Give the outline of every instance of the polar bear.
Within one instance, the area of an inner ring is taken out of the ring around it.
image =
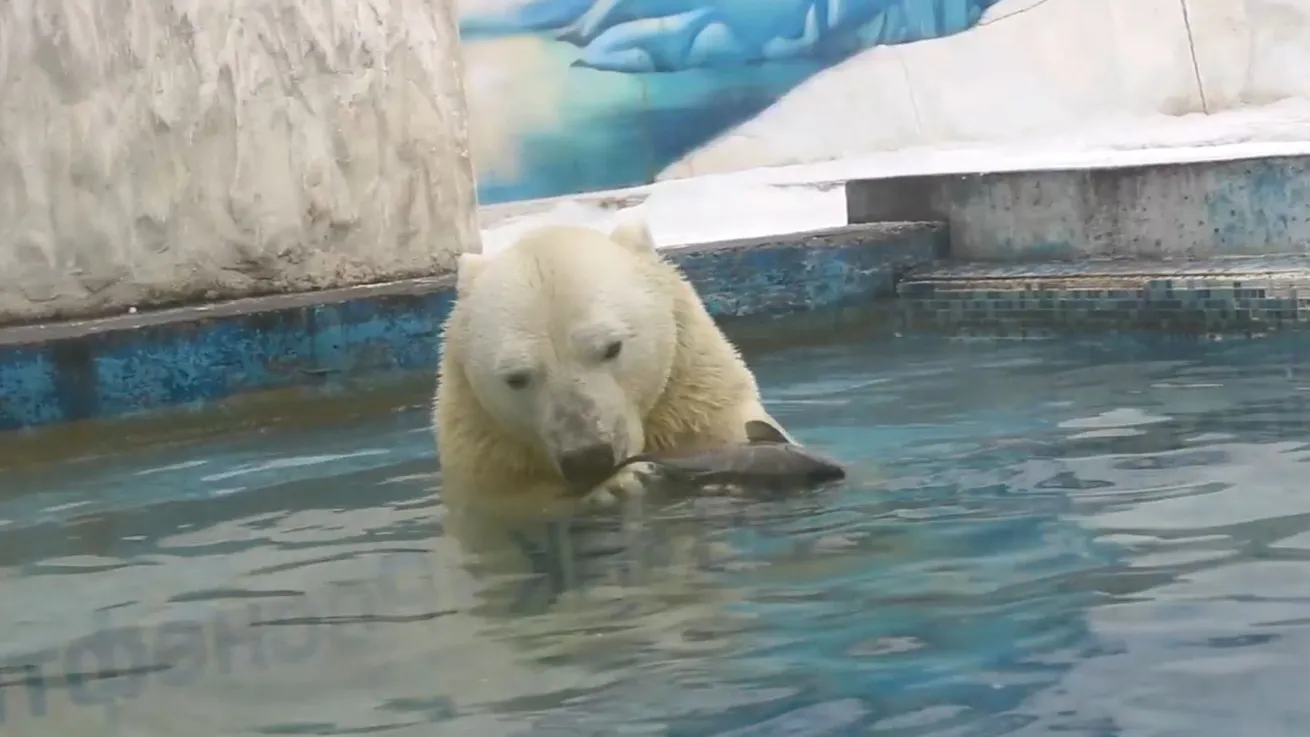
[[[640,452],[705,448],[746,440],[746,422],[765,421],[790,438],[763,406],[755,377],[681,272],[658,253],[644,221],[622,224],[608,235],[582,226],[550,225],[533,229],[497,255],[463,254],[459,260],[455,304],[446,322],[433,415],[442,474],[442,499],[451,508],[485,501],[500,509],[529,514],[566,510],[577,502],[623,489],[625,480],[613,474],[620,460]]]

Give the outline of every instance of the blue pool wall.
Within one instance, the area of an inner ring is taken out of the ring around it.
[[[435,376],[441,327],[454,301],[453,278],[443,277],[306,294],[260,298],[78,322],[0,329],[0,431],[24,430],[73,421],[131,416],[167,408],[201,408],[222,400],[276,389],[332,390],[362,379],[373,385],[425,373]],[[932,262],[945,254],[948,236],[942,224],[872,224],[772,238],[742,240],[666,250],[667,257],[685,272],[716,318],[779,316],[806,310],[852,306],[893,293],[898,276],[911,267]]]
[[[941,330],[1022,336],[1069,329],[1131,329],[1253,334],[1310,324],[1310,145],[1282,144],[1272,153],[1194,161],[1133,163],[1080,168],[948,173],[847,181],[848,227],[666,250],[665,255],[685,271],[715,317],[768,325],[767,317],[868,305],[881,298],[894,308],[901,331]],[[280,391],[339,392],[433,376],[439,353],[439,330],[454,300],[450,276],[325,291],[257,298],[67,323],[0,328],[0,432],[21,431],[78,421],[148,415],[163,409],[199,409],[239,397],[259,397]]]

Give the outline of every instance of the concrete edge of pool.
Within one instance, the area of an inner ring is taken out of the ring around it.
[[[366,376],[374,385],[436,370],[441,325],[453,302],[453,277],[444,276],[312,293],[255,298],[97,319],[0,329],[0,431],[22,430],[83,420],[130,416],[172,407],[198,407],[244,395],[285,389],[336,390]],[[716,318],[767,318],[807,310],[853,306],[893,295],[897,278],[909,268],[934,262],[946,254],[948,232],[940,223],[878,223],[762,238],[752,238],[664,250],[665,255],[686,273]]]

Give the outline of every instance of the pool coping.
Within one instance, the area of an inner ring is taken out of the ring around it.
[[[454,276],[439,276],[307,293],[255,297],[107,317],[0,329],[0,433],[84,420],[132,416],[169,408],[199,409],[244,395],[288,389],[335,392],[361,381],[386,385],[422,373],[435,377],[440,328],[454,301]],[[687,275],[713,316],[722,320],[771,318],[815,309],[852,307],[895,294],[895,282],[907,269],[941,260],[948,246],[947,228],[939,222],[859,224],[784,235],[744,238],[660,250]]]

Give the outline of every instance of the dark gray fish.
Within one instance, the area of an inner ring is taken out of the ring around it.
[[[636,463],[649,463],[654,465],[661,476],[674,483],[696,486],[723,486],[745,488],[760,488],[776,490],[808,488],[845,479],[846,471],[842,465],[817,453],[789,442],[778,429],[763,421],[751,421],[746,424],[748,442],[692,453],[643,453],[627,459],[620,464],[619,468]]]

